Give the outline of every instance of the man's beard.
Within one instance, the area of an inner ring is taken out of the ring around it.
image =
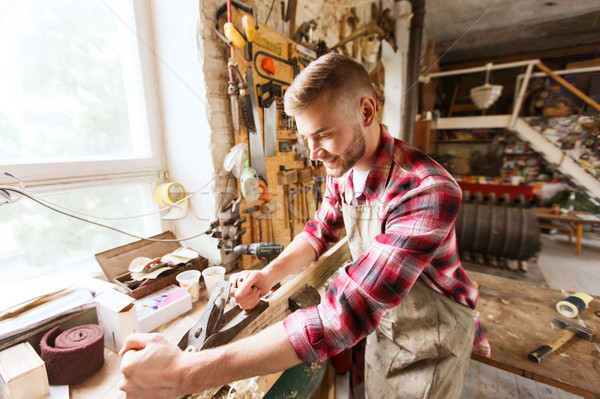
[[[330,159],[336,159],[337,165],[333,168],[329,168],[326,166],[326,171],[329,176],[336,177],[341,177],[361,159],[366,150],[366,143],[360,126],[358,123],[354,125],[353,143],[339,156],[335,156]]]

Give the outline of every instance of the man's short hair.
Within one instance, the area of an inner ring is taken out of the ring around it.
[[[328,53],[309,64],[294,80],[286,92],[284,98],[284,110],[287,115],[294,116],[318,100],[327,99],[333,101],[342,101],[358,105],[360,99],[371,96],[375,101],[376,95],[372,83],[366,70],[359,62],[345,55],[334,53]]]

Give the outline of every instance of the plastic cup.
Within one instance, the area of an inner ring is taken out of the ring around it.
[[[199,281],[201,276],[201,272],[196,270],[190,270],[179,273],[176,277],[176,279],[179,284],[179,286],[187,290],[187,291],[191,296],[193,301],[197,301],[200,295],[199,288]]]
[[[226,269],[222,266],[213,266],[207,268],[202,271],[202,275],[204,279],[209,297],[211,296],[213,292],[219,285],[224,279]]]

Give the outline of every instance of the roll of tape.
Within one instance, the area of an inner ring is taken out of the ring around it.
[[[178,183],[173,182],[171,183],[167,183],[161,184],[155,187],[152,194],[154,201],[160,206],[166,206],[171,205],[176,202],[184,198],[186,194],[184,189],[182,185]]]
[[[85,380],[101,369],[104,363],[104,330],[98,325],[91,324],[74,327],[63,332],[58,326],[45,333],[40,343],[41,357],[45,362],[50,385],[67,385],[76,384]]]
[[[573,318],[586,309],[593,298],[593,297],[587,294],[579,292],[581,293],[576,293],[563,300],[559,301],[556,305],[556,309],[563,317]]]

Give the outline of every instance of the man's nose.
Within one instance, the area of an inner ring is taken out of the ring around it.
[[[320,145],[313,140],[311,139],[307,139],[307,143],[309,150],[309,156],[312,161],[316,161],[322,151],[321,150]]]

